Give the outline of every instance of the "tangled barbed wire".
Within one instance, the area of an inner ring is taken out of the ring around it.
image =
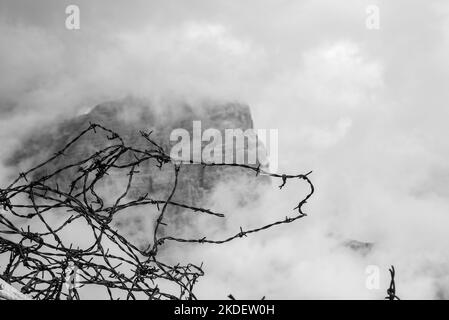
[[[139,148],[127,145],[119,134],[99,124],[92,124],[81,132],[51,157],[18,176],[10,185],[0,191],[0,266],[4,269],[0,276],[5,282],[20,288],[21,292],[33,299],[81,299],[80,290],[86,286],[94,286],[106,291],[108,299],[196,299],[193,289],[199,278],[204,275],[202,266],[190,263],[183,265],[164,262],[158,256],[159,249],[167,242],[179,242],[222,244],[278,225],[291,223],[306,216],[302,208],[314,192],[314,187],[309,177],[310,173],[294,175],[274,174],[245,164],[197,163],[205,166],[234,166],[253,172],[256,176],[263,175],[282,180],[279,188],[283,188],[289,179],[301,179],[309,185],[311,191],[295,206],[296,214],[262,226],[247,230],[242,229],[225,239],[183,238],[167,235],[159,230],[167,224],[167,207],[177,207],[187,211],[224,218],[222,213],[172,200],[177,188],[182,162],[172,159],[159,144],[151,139],[151,133],[141,131],[141,136],[145,139],[147,148]],[[159,167],[171,166],[175,181],[167,199],[154,199],[148,193],[132,200],[128,195],[140,165],[151,160]],[[142,206],[153,206],[157,208],[152,239],[146,248],[136,245],[116,228],[112,222],[115,216],[123,210]],[[84,159],[59,166],[51,166],[56,160],[67,157],[66,152],[88,133],[105,135],[110,142],[108,146],[95,151]],[[99,194],[98,189],[104,179],[112,169],[127,174],[127,185],[117,198],[112,201]],[[82,248],[75,243],[66,239],[67,228],[76,223],[85,227],[82,237],[86,239],[91,237],[91,244]],[[54,178],[61,175],[70,176],[70,182],[61,187]],[[177,288],[176,290],[165,290],[167,283]],[[56,214],[60,220],[53,220]]]

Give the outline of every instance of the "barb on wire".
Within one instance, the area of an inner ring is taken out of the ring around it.
[[[400,300],[400,298],[396,295],[396,291],[395,278],[394,280],[395,274],[395,270],[394,266],[391,266],[391,268],[389,268],[391,279],[389,288],[387,290],[387,296],[384,298],[387,300]]]
[[[302,208],[314,191],[314,187],[309,177],[310,173],[295,175],[275,174],[244,164],[199,163],[205,166],[233,166],[281,180],[283,188],[290,179],[298,179],[306,182],[310,188],[309,193],[295,206],[296,214],[265,225],[246,230],[236,230],[235,234],[223,239],[208,239],[204,236],[188,239],[167,235],[160,230],[167,225],[168,207],[176,207],[187,211],[223,219],[223,214],[212,210],[194,206],[174,200],[182,163],[171,158],[158,143],[152,140],[150,133],[140,132],[147,143],[146,149],[126,145],[123,139],[115,132],[98,124],[92,124],[47,160],[22,173],[8,186],[0,191],[0,278],[33,299],[81,299],[84,287],[97,287],[105,291],[109,299],[196,299],[193,289],[199,278],[204,275],[202,267],[191,263],[173,265],[162,261],[158,254],[159,250],[167,241],[220,244],[283,224],[291,223],[306,216]],[[144,248],[135,244],[117,229],[112,222],[117,215],[126,209],[153,205],[157,210],[151,244]],[[140,165],[151,161],[160,168],[167,166],[172,168],[174,183],[170,193],[166,199],[156,199],[147,194],[134,198],[129,195]],[[67,151],[88,134],[98,135],[103,134],[107,139],[107,145],[81,160],[70,161]],[[114,201],[99,192],[103,181],[112,171],[121,173],[128,178],[123,192]],[[83,229],[83,240],[89,240],[89,246],[81,247],[68,240],[72,224]],[[177,288],[177,291],[167,289],[167,283]],[[70,282],[65,278],[70,274]]]

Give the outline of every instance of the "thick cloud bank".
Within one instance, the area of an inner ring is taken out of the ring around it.
[[[0,1],[0,138],[2,161],[18,146],[22,137],[58,118],[84,113],[97,103],[131,94],[161,101],[168,98],[194,103],[201,99],[242,101],[251,105],[256,128],[279,129],[279,170],[290,173],[314,171],[312,178],[318,190],[307,206],[308,217],[296,223],[221,246],[180,247],[177,257],[205,264],[206,275],[197,288],[199,298],[222,298],[231,292],[238,298],[382,298],[388,285],[388,266],[396,266],[398,295],[402,298],[447,298],[449,294],[448,264],[449,202],[448,128],[449,38],[449,4],[445,1],[264,1],[135,1],[131,3],[104,1],[77,1],[81,15],[81,30],[69,31],[65,27],[67,1]],[[243,211],[230,207],[225,190],[210,199],[216,207],[235,213],[238,223],[256,224],[268,217],[288,214],[295,205],[299,190],[293,183],[281,192],[274,186],[264,199]],[[380,10],[380,30],[368,30],[365,25],[366,6],[377,4]],[[368,290],[366,268],[375,264],[381,269],[379,289]],[[375,244],[367,253],[354,250],[343,244],[352,239]],[[2,166],[0,172],[1,184],[6,184],[10,171]]]

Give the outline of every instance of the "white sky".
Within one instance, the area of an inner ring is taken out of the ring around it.
[[[156,98],[176,95],[191,101],[203,98],[241,101],[250,104],[257,129],[279,129],[280,150],[279,157],[280,169],[289,173],[313,170],[317,193],[306,208],[310,216],[292,226],[221,248],[208,248],[203,261],[212,268],[198,291],[204,297],[224,297],[231,291],[239,298],[257,298],[264,295],[271,298],[383,298],[388,280],[389,264],[396,266],[398,294],[403,298],[449,298],[449,257],[446,253],[449,243],[449,145],[447,141],[449,112],[449,3],[445,1],[362,1],[358,0],[298,1],[76,1],[81,11],[81,30],[71,32],[65,28],[65,7],[74,1],[0,0],[0,141],[3,151],[12,148],[20,137],[34,126],[40,126],[60,115],[79,113],[98,102],[131,94]],[[364,258],[340,247],[339,243],[347,239],[376,242],[373,252]],[[382,269],[380,290],[367,290],[365,268],[369,265],[377,265]],[[380,31],[365,28],[366,7],[372,3],[380,7]],[[295,205],[295,192],[285,191],[286,211]],[[220,259],[233,263],[219,264]]]

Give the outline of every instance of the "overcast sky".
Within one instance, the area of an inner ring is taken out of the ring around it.
[[[280,171],[295,173],[312,171],[317,192],[307,206],[308,217],[295,224],[216,249],[212,246],[202,253],[208,274],[198,288],[200,298],[225,297],[230,291],[240,298],[258,298],[264,295],[270,298],[383,298],[388,284],[388,266],[396,266],[398,295],[402,298],[449,298],[449,143],[449,106],[449,3],[445,1],[378,1],[372,0],[284,1],[280,0],[234,1],[46,1],[0,0],[0,142],[3,158],[33,126],[42,126],[59,116],[83,112],[96,103],[132,94],[156,99],[174,95],[190,101],[205,98],[239,101],[250,104],[256,128],[279,129]],[[282,195],[286,203],[280,207],[271,206],[266,199],[252,216],[259,212],[289,210],[296,205],[294,185]],[[348,238],[375,243],[373,250],[366,257],[341,246]],[[67,30],[65,9],[68,4],[78,4],[81,15],[80,30]],[[367,290],[365,269],[370,265],[378,265],[381,271],[380,290]],[[365,24],[368,5],[378,5],[380,12],[380,30],[368,30]]]

